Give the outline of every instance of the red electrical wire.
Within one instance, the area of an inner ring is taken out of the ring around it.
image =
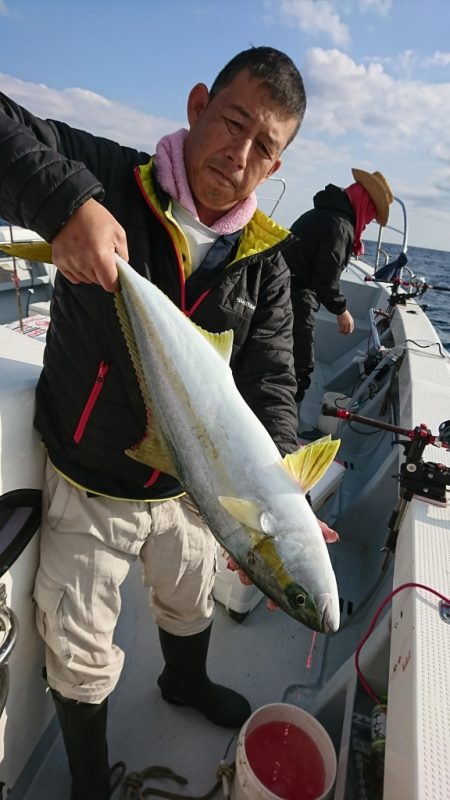
[[[367,692],[378,706],[381,702],[364,677],[359,666],[359,658],[360,652],[373,631],[379,616],[387,604],[396,594],[405,589],[410,588],[419,588],[430,592],[438,597],[447,604],[450,605],[450,599],[440,593],[436,590],[426,585],[414,582],[409,582],[400,585],[389,594],[383,601],[377,610],[372,620],[367,632],[359,644],[355,652],[355,668],[360,681]]]

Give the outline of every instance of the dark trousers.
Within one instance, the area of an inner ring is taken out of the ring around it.
[[[319,305],[315,299],[315,295],[309,290],[297,291],[292,297],[294,316],[293,334],[294,338],[294,356],[297,387],[296,402],[300,404],[311,382],[311,375],[314,369],[314,346],[315,312]]]

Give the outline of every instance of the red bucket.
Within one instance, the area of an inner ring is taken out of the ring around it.
[[[296,706],[283,703],[265,705],[253,713],[242,728],[239,737],[236,755],[236,770],[230,800],[330,800],[336,774],[336,755],[331,739],[323,727],[313,716]]]

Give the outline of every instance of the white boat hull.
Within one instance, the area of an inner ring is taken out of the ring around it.
[[[9,677],[9,690],[5,708],[0,718],[0,780],[8,787],[14,786],[42,737],[54,713],[53,705],[48,697],[42,671],[45,662],[43,645],[35,627],[32,593],[39,555],[39,538],[37,532],[28,543],[20,556],[0,578],[0,584],[5,587],[7,606],[13,610],[18,623],[19,635],[8,661]],[[44,451],[33,428],[35,386],[42,366],[43,344],[0,326],[0,496],[22,489],[41,489],[43,480]],[[7,529],[5,523],[0,540],[0,550],[3,551]]]

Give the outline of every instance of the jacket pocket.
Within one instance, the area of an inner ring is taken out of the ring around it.
[[[73,438],[75,443],[79,444],[84,435],[87,424],[94,409],[99,396],[104,386],[105,379],[109,370],[109,365],[105,362],[101,360],[98,370],[96,378],[87,401],[84,407],[77,425]]]

